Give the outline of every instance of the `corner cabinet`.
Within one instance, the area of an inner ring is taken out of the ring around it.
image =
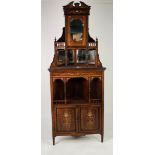
[[[52,129],[53,145],[55,144],[55,136],[83,136],[89,134],[101,134],[101,142],[103,142],[104,126],[104,72],[105,68],[102,65],[99,59],[98,48],[98,41],[90,37],[88,30],[88,19],[90,8],[91,7],[82,2],[78,3],[71,2],[67,5],[63,7],[64,11],[65,19],[65,26],[62,35],[59,39],[54,41],[54,56],[53,60],[49,69],[50,74],[51,96]]]

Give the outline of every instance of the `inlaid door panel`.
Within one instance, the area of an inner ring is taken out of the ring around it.
[[[99,116],[100,112],[99,114],[99,108],[97,107],[82,107],[80,111],[80,130],[83,131],[95,131],[99,130],[99,121],[100,123]]]
[[[56,120],[57,118],[56,124],[57,128],[57,132],[72,132],[76,131],[76,108],[57,108],[56,113]]]

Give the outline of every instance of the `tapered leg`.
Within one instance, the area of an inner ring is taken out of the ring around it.
[[[101,141],[103,144],[103,132],[101,135]]]
[[[55,137],[53,137],[53,145],[55,145]]]

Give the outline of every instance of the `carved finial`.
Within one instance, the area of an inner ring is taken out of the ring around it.
[[[98,38],[96,36],[96,42],[98,42]]]
[[[89,7],[90,9],[90,6],[86,5],[84,2],[80,1],[81,6],[85,7]]]
[[[80,5],[80,3],[75,1],[74,3],[75,7],[79,7]]]
[[[68,6],[73,6],[74,1],[70,1],[72,2],[68,3],[67,7]]]
[[[56,42],[56,36],[54,41]]]

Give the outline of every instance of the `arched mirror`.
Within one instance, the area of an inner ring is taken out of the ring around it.
[[[73,41],[77,42],[82,41],[83,33],[83,24],[81,20],[79,19],[73,19],[72,21],[71,19],[70,28],[70,33]]]

